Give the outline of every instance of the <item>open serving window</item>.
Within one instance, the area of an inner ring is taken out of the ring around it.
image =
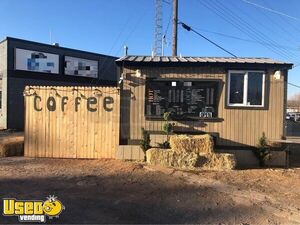
[[[183,119],[185,120],[192,119],[217,118],[218,99],[218,90],[220,82],[218,80],[214,81],[208,80],[153,80],[148,79],[146,83],[145,117],[149,119],[158,119],[162,118],[165,112],[171,112],[172,119]]]

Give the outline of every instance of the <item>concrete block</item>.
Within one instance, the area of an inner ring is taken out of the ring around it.
[[[271,151],[271,156],[270,161],[269,159],[266,163],[266,166],[279,166],[281,167],[286,165],[286,152],[284,151]]]
[[[141,146],[133,145],[119,145],[119,146],[116,153],[116,159],[127,160],[144,160],[144,154],[140,147]]]

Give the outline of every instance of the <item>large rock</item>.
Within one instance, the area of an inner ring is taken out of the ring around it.
[[[187,153],[192,152],[198,154],[209,154],[213,152],[213,147],[214,147],[213,143],[213,139],[210,135],[206,134],[202,135],[196,135],[192,136],[184,135],[175,135],[171,136],[170,141],[171,149],[179,154],[182,153]]]

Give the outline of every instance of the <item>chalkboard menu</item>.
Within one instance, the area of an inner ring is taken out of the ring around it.
[[[172,81],[154,80],[148,80],[146,83],[146,90],[145,113],[146,117],[161,118],[165,112],[171,112],[172,117],[173,119],[204,118],[212,118],[217,117],[217,101],[218,81],[184,81],[176,80]]]

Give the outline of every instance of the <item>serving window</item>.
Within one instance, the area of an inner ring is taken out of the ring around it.
[[[265,75],[263,71],[229,71],[228,80],[227,106],[255,107],[263,107],[264,105],[265,80]]]
[[[145,116],[149,118],[163,118],[163,114],[166,112],[170,112],[173,119],[186,119],[217,118],[217,102],[219,81],[201,81],[179,80],[146,80]]]

